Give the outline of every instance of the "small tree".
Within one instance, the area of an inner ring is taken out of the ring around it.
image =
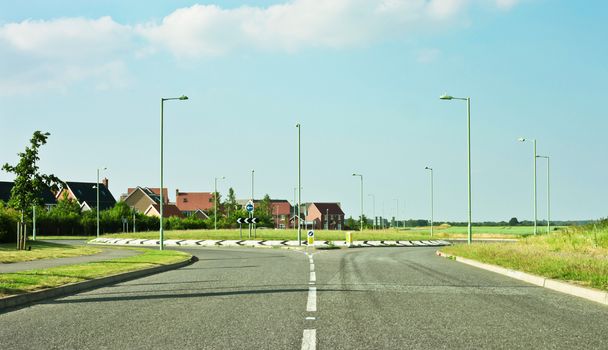
[[[8,205],[22,212],[31,209],[33,205],[39,206],[43,205],[42,192],[46,189],[57,191],[59,185],[64,183],[59,178],[52,174],[48,175],[40,174],[37,163],[40,159],[38,155],[39,149],[42,145],[46,144],[49,133],[43,133],[39,131],[35,131],[29,145],[24,152],[18,154],[20,158],[19,162],[14,166],[7,163],[2,166],[3,170],[10,173],[14,173],[16,177],[11,192],[11,196]]]
[[[514,217],[510,219],[508,224],[510,225],[508,226],[515,226],[519,225],[519,222],[517,218],[515,217]]]

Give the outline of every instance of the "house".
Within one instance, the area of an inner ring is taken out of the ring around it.
[[[176,199],[175,204],[183,214],[187,216],[194,215],[202,219],[208,218],[207,213],[214,208],[214,204],[213,193],[209,192],[181,192],[176,188]]]
[[[184,216],[177,206],[174,204],[163,205],[163,218],[174,217],[178,217],[183,218]],[[160,217],[160,204],[155,204],[150,205],[143,213],[148,216]]]
[[[288,200],[276,199],[270,199],[271,215],[273,219],[273,223],[275,228],[282,229],[293,227],[293,222],[291,216],[295,215],[293,212],[294,209]],[[243,206],[244,206],[250,201],[241,199],[236,202]],[[254,205],[256,209],[261,201],[262,200],[254,200]]]
[[[139,212],[144,213],[148,210],[151,205],[156,204],[160,204],[160,190],[157,188],[139,187],[134,188],[129,188],[127,195],[123,195],[121,198],[129,207],[133,208]],[[166,187],[163,191],[163,201],[164,205],[169,205],[168,194]]]
[[[56,194],[56,200],[63,199],[66,195],[68,199],[74,200],[79,204],[82,211],[88,211],[97,208],[97,182],[65,182],[64,188]],[[108,188],[108,179],[105,177],[99,185],[99,209],[104,210],[112,208],[116,203],[115,199]]]
[[[306,218],[306,222],[313,221],[313,229],[341,230],[344,226],[344,213],[340,207],[340,203],[324,203],[312,202],[307,210]]]
[[[3,203],[8,203],[11,197],[11,193],[14,183],[12,182],[0,181],[0,201],[5,202]],[[41,195],[43,200],[44,206],[49,209],[57,204],[55,196],[50,189],[46,188],[48,189],[44,189]]]

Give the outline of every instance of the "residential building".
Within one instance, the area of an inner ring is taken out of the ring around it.
[[[175,204],[185,216],[195,215],[199,218],[203,218],[204,219],[208,217],[207,213],[214,210],[214,204],[213,193],[209,192],[181,192],[176,188],[176,199]]]
[[[273,220],[273,224],[274,228],[280,229],[284,229],[294,227],[291,218],[293,214],[293,208],[288,200],[278,199],[270,199],[271,209],[271,213]],[[244,207],[249,200],[241,199],[236,202]],[[254,200],[254,206],[257,208],[261,200]]]
[[[14,183],[12,182],[0,181],[0,201],[5,202],[3,203],[8,203],[11,197],[11,193]],[[57,204],[55,196],[50,189],[46,188],[41,195],[45,206],[48,210],[49,209]]]
[[[174,217],[178,217],[183,218],[184,216],[177,206],[174,204],[167,204],[163,206],[163,218]],[[160,217],[160,204],[155,203],[150,205],[144,212],[144,215],[149,216]]]
[[[56,199],[60,200],[67,196],[68,199],[74,200],[79,204],[82,211],[87,211],[97,208],[97,182],[77,182],[69,181],[65,183],[65,187],[56,194]],[[99,185],[99,209],[104,210],[112,208],[116,203],[115,199],[108,188],[108,179],[104,178]]]
[[[341,230],[344,226],[344,213],[341,208],[339,203],[324,203],[312,202],[307,210],[306,222],[313,222],[313,229]]]
[[[121,198],[129,207],[133,208],[139,212],[144,213],[148,210],[151,205],[156,204],[160,204],[160,190],[157,188],[139,187],[134,188],[129,188],[127,196],[123,195]],[[168,195],[166,197],[167,191],[166,187],[163,192],[163,199],[164,205],[169,205]]]

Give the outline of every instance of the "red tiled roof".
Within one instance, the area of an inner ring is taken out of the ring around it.
[[[318,209],[320,213],[324,214],[327,212],[332,215],[344,215],[344,213],[338,204],[339,203],[319,203],[315,202],[310,205],[313,205]]]
[[[176,206],[182,211],[195,211],[198,209],[205,211],[211,209],[214,205],[213,198],[213,194],[209,192],[178,192],[176,195]]]
[[[178,207],[172,204],[167,204],[163,206],[163,217],[167,218],[170,217],[175,216],[180,217],[184,217]],[[158,214],[159,212],[160,214],[160,205],[158,204],[154,204],[152,205]]]

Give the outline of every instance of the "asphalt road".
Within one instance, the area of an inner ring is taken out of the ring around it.
[[[0,336],[2,349],[300,349],[304,348],[339,349],[608,349],[608,307],[541,288],[435,256],[433,248],[369,248],[342,250],[311,251],[312,257],[300,251],[277,249],[190,249],[200,260],[188,267],[0,314]]]

